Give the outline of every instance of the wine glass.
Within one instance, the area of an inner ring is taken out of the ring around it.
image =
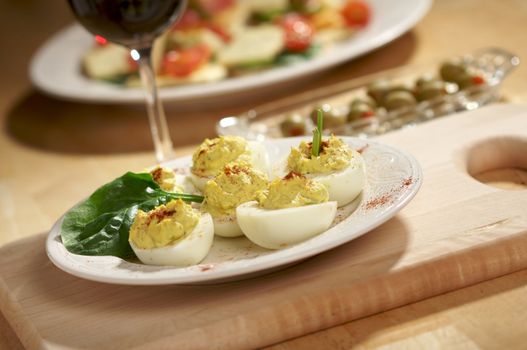
[[[173,148],[162,104],[158,94],[151,58],[151,53],[154,39],[158,37],[178,20],[186,7],[187,0],[68,0],[69,4],[80,23],[93,34],[102,36],[108,40],[129,48],[133,59],[138,63],[140,76],[145,90],[147,110],[157,161],[162,162],[173,157]]]

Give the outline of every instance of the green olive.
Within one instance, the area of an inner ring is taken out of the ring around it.
[[[310,114],[310,118],[315,125],[317,122],[317,118],[319,108],[322,111],[324,115],[324,120],[325,120],[327,115],[331,113],[333,109],[331,105],[326,103],[315,107]]]
[[[371,84],[368,85],[367,90],[367,94],[371,97],[379,104],[382,100],[382,99],[386,92],[388,92],[391,86],[390,82],[384,79],[374,80]]]
[[[324,128],[333,128],[345,124],[347,120],[347,116],[342,110],[332,109],[332,113],[326,114],[324,116]]]
[[[333,107],[328,104],[325,104],[313,110],[310,116],[314,124],[316,124],[317,118],[317,111],[319,108],[322,109],[324,115],[323,123],[324,129],[329,128],[333,128],[342,125],[346,123],[347,117],[345,113],[343,113],[342,109]]]
[[[301,115],[295,114],[287,115],[284,120],[280,124],[280,128],[283,136],[297,136],[304,135],[306,131],[305,120]]]
[[[392,91],[387,93],[383,100],[383,106],[389,111],[390,111],[404,107],[414,106],[417,102],[413,94],[407,91]]]
[[[412,91],[412,89],[411,85],[404,83],[400,83],[391,86],[387,93],[397,91],[406,91],[411,93]]]
[[[373,108],[369,105],[365,103],[356,103],[350,107],[347,117],[348,122],[352,122],[358,120],[362,118],[367,118],[373,116],[375,112]]]
[[[443,80],[450,82],[458,82],[461,76],[465,74],[467,70],[467,66],[462,60],[458,59],[447,61],[442,64],[440,68],[440,74]]]
[[[423,101],[432,99],[446,94],[445,83],[441,81],[435,80],[421,85],[416,88],[416,96],[418,101]]]
[[[350,104],[350,109],[351,109],[356,105],[366,104],[367,105],[372,109],[375,109],[377,106],[377,104],[374,99],[369,96],[366,96],[362,97],[353,99],[351,103]]]
[[[392,93],[397,92],[406,92],[412,94],[413,92],[411,87],[407,84],[395,84],[390,87],[388,91],[386,91],[384,95],[379,104],[381,106],[386,107],[384,104],[386,100],[386,96]]]
[[[457,82],[458,85],[460,90],[462,90],[468,88],[472,86],[482,85],[486,83],[483,77],[479,74],[475,72],[471,72],[469,71],[461,76]]]
[[[422,86],[433,82],[440,81],[441,81],[439,78],[433,75],[429,74],[425,74],[417,79],[415,83],[416,88],[420,88]]]

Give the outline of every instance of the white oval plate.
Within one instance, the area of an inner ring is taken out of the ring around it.
[[[348,40],[336,45],[329,50],[310,60],[298,64],[270,69],[257,74],[227,79],[214,83],[163,87],[159,93],[164,100],[184,100],[231,93],[255,88],[299,77],[311,73],[317,72],[366,53],[395,39],[411,28],[426,14],[433,0],[369,0],[373,10],[372,22],[367,27]],[[93,36],[78,25],[74,25],[55,35],[41,47],[33,58],[30,65],[30,77],[34,85],[41,90],[57,97],[88,102],[125,103],[142,103],[144,99],[143,91],[138,88],[125,88],[99,81],[92,80],[82,75],[79,66],[83,55],[93,44]]]
[[[258,247],[244,237],[229,239],[216,236],[210,252],[201,264],[183,268],[150,266],[127,261],[113,256],[84,256],[68,253],[61,241],[60,234],[61,218],[52,228],[47,239],[46,248],[49,258],[56,266],[69,273],[82,278],[108,283],[136,285],[186,284],[222,282],[242,279],[283,267],[336,247],[357,238],[388,220],[404,207],[416,194],[422,182],[422,173],[419,165],[413,156],[391,147],[368,140],[345,137],[344,140],[355,149],[361,150],[365,161],[367,177],[366,185],[360,198],[338,210],[337,216],[330,229],[311,239],[293,246],[279,250],[269,250]],[[264,144],[269,153],[271,164],[282,164],[291,147],[298,145],[300,138],[291,138],[265,141]],[[191,163],[191,156],[170,161],[164,165],[180,170],[187,170]]]

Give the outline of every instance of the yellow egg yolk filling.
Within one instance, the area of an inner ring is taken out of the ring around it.
[[[280,209],[294,207],[298,207],[306,205],[323,203],[328,201],[329,195],[325,186],[315,181],[309,179],[295,172],[291,172],[282,179],[277,179],[271,182],[267,190],[259,192],[257,196],[257,200],[261,208],[268,209]]]
[[[138,210],[130,230],[129,239],[137,248],[146,249],[158,248],[168,246],[176,243],[190,233],[197,225],[200,219],[200,215],[198,211],[194,210],[190,205],[179,199],[171,201],[165,205],[161,205],[148,212]]]
[[[158,166],[149,172],[151,173],[153,179],[164,191],[173,192],[183,192],[183,190],[180,186],[176,184],[176,177],[174,172],[170,169]]]
[[[214,176],[223,169],[225,165],[233,162],[242,163],[250,163],[251,159],[251,153],[247,141],[241,137],[233,136],[223,136],[213,139],[206,139],[197,149],[192,156],[193,164],[191,170],[195,175],[203,177],[209,177]]]
[[[292,148],[287,161],[287,165],[289,170],[302,174],[325,174],[344,169],[350,165],[352,157],[352,150],[341,139],[332,135],[326,140],[322,141],[321,150],[320,155],[315,157],[311,155],[311,142],[302,141],[298,148]]]
[[[268,181],[267,176],[261,172],[253,169],[246,165],[233,164],[225,166],[222,172],[218,174],[215,178],[208,181],[204,188],[204,192],[205,200],[202,208],[214,217],[218,217],[228,215],[233,215],[237,206],[243,203],[256,199],[256,192],[263,190],[267,187]]]

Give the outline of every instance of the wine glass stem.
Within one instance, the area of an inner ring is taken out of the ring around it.
[[[173,145],[171,140],[165,115],[162,103],[159,97],[155,79],[155,75],[151,59],[151,47],[140,48],[136,50],[140,57],[131,56],[138,62],[140,75],[145,92],[147,112],[157,160],[160,163],[173,158]]]

